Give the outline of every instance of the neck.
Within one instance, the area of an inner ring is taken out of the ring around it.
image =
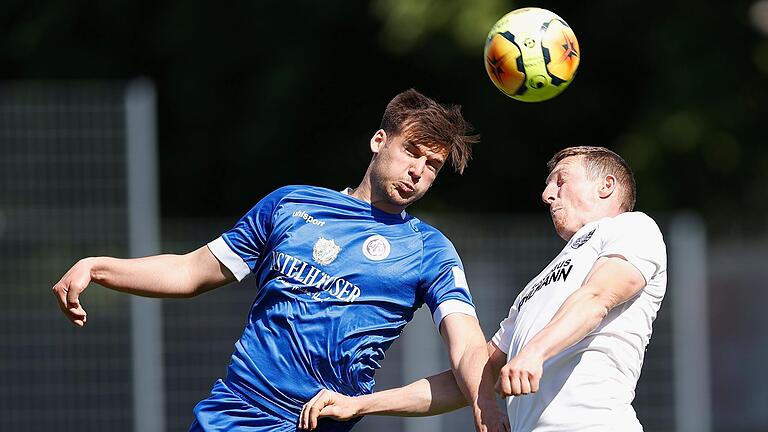
[[[372,203],[370,184],[365,177],[362,182],[356,187],[352,189],[349,195],[360,200],[364,201],[368,203]]]
[[[381,192],[375,193],[369,176],[367,174],[358,186],[349,193],[350,196],[370,204],[377,209],[390,214],[399,214],[405,210],[406,206],[398,206],[391,203],[386,199],[385,192],[382,196]]]

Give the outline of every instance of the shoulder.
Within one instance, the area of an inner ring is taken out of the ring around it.
[[[618,215],[612,218],[615,221],[623,222],[627,223],[646,224],[650,224],[656,226],[655,220],[643,212],[637,211],[633,211],[631,212],[625,212]]]
[[[660,230],[656,222],[643,212],[628,212],[606,220],[606,229],[602,236],[602,249],[600,254],[604,256],[611,255],[618,255],[622,256],[639,270],[648,283],[661,272],[666,271],[666,246]]]
[[[433,226],[427,223],[422,220],[415,217],[411,217],[409,221],[415,231],[419,232],[422,238],[425,242],[444,243],[450,244],[450,240],[439,230]]]
[[[263,197],[259,202],[276,202],[281,200],[287,196],[299,192],[303,189],[303,186],[297,185],[286,185],[278,188],[272,191]]]
[[[611,218],[606,218],[601,224],[602,237],[604,246],[609,249],[621,249],[650,252],[662,254],[666,247],[662,233],[657,223],[650,217],[644,213],[640,212],[626,212]]]
[[[264,197],[262,201],[277,203],[283,201],[289,200],[293,201],[310,200],[320,199],[327,200],[331,198],[337,198],[341,194],[337,191],[334,191],[330,189],[314,186],[302,185],[288,185],[276,189]]]
[[[646,214],[642,212],[635,211],[622,213],[612,218],[606,218],[606,225],[615,233],[633,233],[641,235],[656,235],[661,236],[661,231],[655,220]]]
[[[281,197],[285,197],[293,195],[301,195],[309,193],[310,194],[316,189],[323,189],[318,187],[303,185],[286,185],[272,191],[267,197],[274,197],[276,198]]]
[[[454,246],[450,239],[439,230],[433,226],[417,218],[412,218],[409,222],[420,235],[422,240],[424,252],[426,256],[432,255],[447,254],[454,256],[458,255]]]
[[[247,215],[251,216],[260,215],[260,217],[264,217],[265,215],[274,213],[278,209],[287,201],[289,201],[295,197],[300,197],[307,187],[299,185],[290,185],[288,186],[284,186],[274,190],[261,198],[250,209]]]

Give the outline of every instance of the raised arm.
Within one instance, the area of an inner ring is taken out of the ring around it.
[[[489,354],[483,334],[476,317],[459,313],[455,313],[445,317],[440,325],[440,332],[447,347],[452,368],[458,387],[473,410],[476,429],[480,431],[503,431],[507,417],[499,410],[493,390],[494,374],[489,364]]]
[[[612,309],[637,295],[647,283],[637,268],[619,255],[602,257],[597,260],[581,287],[572,293],[565,301],[548,324],[527,343],[518,354],[502,368],[496,390],[503,396],[527,394],[537,391],[543,370],[543,362],[581,340],[597,327]]]
[[[183,255],[166,254],[133,259],[122,259],[107,257],[92,257],[79,260],[53,287],[53,292],[63,313],[76,325],[83,326],[88,318],[80,300],[80,294],[93,282],[114,290],[147,297],[191,297],[234,281],[234,275],[216,259],[206,245],[194,251]]]

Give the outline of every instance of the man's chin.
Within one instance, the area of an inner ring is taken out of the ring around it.
[[[390,203],[394,206],[400,207],[404,209],[405,208],[417,201],[421,197],[414,194],[409,194],[403,195],[397,192],[393,193],[395,194],[390,195]]]
[[[560,237],[565,240],[568,241],[572,235],[568,230],[565,225],[562,221],[558,221],[553,215],[552,219],[555,230]]]

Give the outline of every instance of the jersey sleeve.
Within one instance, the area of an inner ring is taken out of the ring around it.
[[[256,266],[264,251],[268,238],[273,226],[273,218],[275,210],[284,196],[293,189],[286,187],[272,192],[261,200],[230,229],[207,245],[216,258],[230,270],[239,282],[251,273]]]
[[[657,273],[666,267],[666,249],[661,232],[654,220],[639,211],[631,213],[624,213],[614,218],[608,230],[603,233],[601,256],[618,255],[623,257],[640,271],[647,283]]]
[[[510,307],[508,317],[501,321],[499,325],[499,329],[492,338],[492,342],[502,351],[506,354],[508,354],[509,348],[512,342],[512,338],[514,326],[518,313],[516,306],[517,302]]]
[[[461,313],[476,317],[475,307],[472,301],[462,263],[455,249],[448,239],[437,231],[425,233],[422,269],[422,280],[425,288],[424,301],[430,309],[435,325],[439,328],[440,324],[445,317],[453,313]]]

